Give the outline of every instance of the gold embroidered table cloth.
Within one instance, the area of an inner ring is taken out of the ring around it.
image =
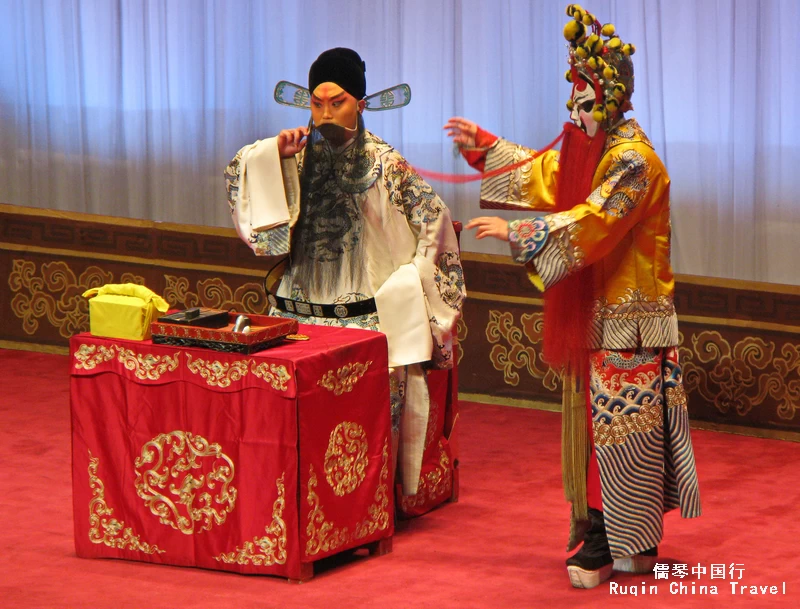
[[[371,544],[386,549],[393,533],[389,388],[386,338],[382,334],[353,329],[301,325],[300,333],[310,338],[247,355],[78,334],[70,340],[74,526],[77,555],[88,558],[118,558],[248,573],[272,574],[300,580],[313,576],[313,562],[346,549]]]

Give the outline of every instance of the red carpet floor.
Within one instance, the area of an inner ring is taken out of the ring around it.
[[[710,568],[712,564],[737,565],[735,595],[727,571],[724,579],[710,577],[658,580],[652,576],[617,575],[614,580],[621,588],[633,587],[640,596],[613,594],[608,583],[589,591],[571,589],[563,566],[568,509],[562,498],[559,469],[559,415],[548,412],[464,403],[461,418],[461,499],[413,521],[400,523],[391,554],[379,558],[353,553],[325,561],[313,580],[299,586],[274,577],[242,575],[114,560],[86,560],[75,557],[72,534],[68,357],[0,350],[0,365],[6,377],[0,396],[0,462],[1,498],[0,607],[51,608],[324,608],[353,607],[410,608],[657,607],[800,607],[800,561],[798,557],[800,485],[800,444],[700,431],[693,432],[704,512],[700,519],[683,520],[675,513],[668,514],[660,561]],[[742,595],[740,586],[778,587],[779,595]],[[700,594],[700,585],[717,587],[718,595]]]

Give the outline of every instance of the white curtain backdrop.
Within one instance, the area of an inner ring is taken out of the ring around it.
[[[281,78],[306,85],[309,64],[326,48],[348,45],[366,60],[369,93],[405,81],[412,86],[412,105],[399,111],[367,113],[367,127],[397,147],[413,165],[437,171],[471,173],[444,135],[442,125],[452,115],[467,116],[498,135],[535,148],[552,141],[567,118],[566,48],[561,31],[567,19],[563,0],[0,0],[0,203],[213,226],[230,226],[221,170],[242,145],[308,121],[306,112],[277,105],[272,99],[273,86]],[[680,273],[800,285],[800,201],[800,111],[800,75],[796,61],[800,4],[797,0],[585,0],[602,22],[614,22],[623,40],[637,44],[635,113],[669,168],[673,185],[673,264]],[[433,183],[459,221],[478,215],[477,186]],[[461,243],[467,252],[508,253],[499,241],[477,241],[466,232]]]

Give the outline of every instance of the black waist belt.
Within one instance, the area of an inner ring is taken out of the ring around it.
[[[374,298],[351,303],[331,304],[318,304],[298,301],[280,297],[269,293],[268,299],[271,305],[279,310],[305,316],[311,316],[329,318],[343,318],[354,317],[376,312],[376,306]]]

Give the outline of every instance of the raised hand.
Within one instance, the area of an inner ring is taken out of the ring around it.
[[[470,220],[466,226],[466,229],[477,229],[475,235],[476,239],[482,239],[486,237],[493,237],[508,242],[509,222],[499,217],[489,217],[478,217]]]
[[[447,135],[453,139],[453,141],[461,147],[475,147],[476,143],[476,136],[478,129],[478,125],[472,121],[461,117],[451,117],[442,129],[447,130]]]
[[[308,127],[302,126],[297,128],[283,130],[277,135],[279,155],[282,158],[288,158],[293,156],[302,150],[306,146],[308,131]]]

